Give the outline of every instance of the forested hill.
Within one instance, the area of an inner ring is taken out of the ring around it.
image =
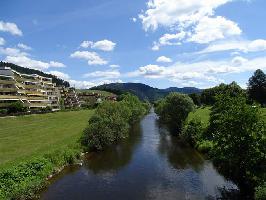
[[[173,87],[165,89],[160,89],[151,87],[147,85],[140,83],[113,83],[109,84],[105,84],[100,86],[97,86],[90,89],[97,90],[102,90],[112,92],[118,94],[125,92],[130,92],[134,94],[143,100],[146,99],[150,101],[155,101],[165,96],[171,92],[177,92],[187,94],[196,93],[200,93],[201,89],[190,87],[181,88]]]
[[[70,86],[69,82],[63,80],[51,74],[48,74],[38,70],[27,68],[22,67],[11,63],[2,62],[1,60],[0,65],[0,67],[7,66],[5,67],[9,67],[16,71],[20,73],[27,74],[36,74],[45,77],[52,78],[52,82],[55,83],[56,83],[57,86],[64,86],[68,87]]]

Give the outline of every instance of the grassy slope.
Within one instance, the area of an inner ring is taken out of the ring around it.
[[[205,127],[207,126],[209,122],[209,119],[210,115],[209,117],[211,110],[210,111],[211,107],[205,107],[203,108],[199,108],[189,114],[188,119],[189,121],[193,119],[194,118],[200,118],[202,122]]]
[[[105,97],[109,96],[113,96],[114,94],[110,92],[97,90],[91,90],[85,89],[76,90],[79,92],[83,92],[94,93],[98,93],[104,96]]]
[[[204,125],[205,126],[207,126],[209,122],[209,119],[210,115],[209,117],[211,110],[210,112],[211,107],[204,107],[206,108],[201,108],[197,109],[193,112],[189,114],[188,119],[189,121],[193,119],[194,118],[200,118]],[[266,108],[262,108],[261,111],[262,116],[265,122],[266,122]]]
[[[71,145],[75,145],[82,132],[86,125],[89,118],[93,112],[92,110],[83,110],[79,111],[62,112],[39,115],[22,116],[13,118],[0,118],[0,166],[16,163],[29,157],[37,155],[41,155],[47,152]]]

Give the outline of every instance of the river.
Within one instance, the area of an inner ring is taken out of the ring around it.
[[[184,144],[176,137],[171,136],[165,128],[159,126],[157,115],[152,110],[140,123],[132,128],[129,138],[117,145],[111,147],[102,152],[93,154],[84,159],[83,166],[71,166],[62,171],[61,173],[50,181],[50,185],[41,193],[41,199],[46,200],[72,200],[91,199],[99,200],[104,199],[113,200],[122,199],[126,200],[135,199],[139,200],[144,199],[162,199],[166,200],[170,199],[187,200],[216,199],[221,196],[221,191],[226,191],[230,189],[236,189],[236,187],[232,182],[228,181],[221,175],[217,171],[211,162],[207,160],[198,152]]]

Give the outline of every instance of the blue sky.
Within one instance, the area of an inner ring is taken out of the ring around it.
[[[223,82],[228,83],[236,80],[242,87],[246,87],[247,80],[257,68],[266,69],[266,28],[264,22],[266,18],[266,0],[260,0],[133,0],[82,0],[70,1],[48,0],[44,1],[28,0],[1,0],[0,5],[0,60],[7,61],[26,67],[38,69],[58,76],[67,80],[73,85],[80,88],[87,88],[104,83],[117,82],[141,82],[159,88],[192,86],[202,88],[210,87]]]

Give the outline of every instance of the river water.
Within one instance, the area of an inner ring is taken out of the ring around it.
[[[85,160],[82,167],[72,166],[67,168],[60,174],[53,179],[48,187],[41,195],[41,199],[46,200],[68,200],[91,199],[99,200],[103,199],[114,200],[121,199],[126,200],[135,199],[139,200],[144,199],[172,199],[185,200],[216,199],[221,197],[221,191],[225,191],[231,189],[236,189],[236,186],[218,173],[210,161],[206,160],[203,156],[183,143],[175,137],[171,136],[165,128],[159,126],[157,115],[152,111],[138,124],[133,127],[129,138],[117,145],[111,147],[102,152],[91,155]]]

